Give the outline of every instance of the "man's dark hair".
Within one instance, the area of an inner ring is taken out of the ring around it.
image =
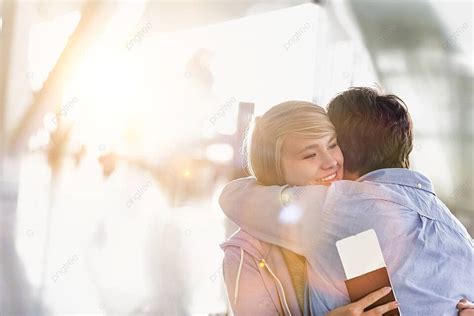
[[[341,93],[331,100],[327,108],[329,117],[336,129],[339,145],[344,155],[344,168],[350,172],[356,172],[362,175],[375,170],[385,168],[409,168],[409,155],[412,149],[412,141],[413,137],[412,122],[405,103],[397,96],[390,94],[386,95],[374,89],[366,87],[353,87]]]

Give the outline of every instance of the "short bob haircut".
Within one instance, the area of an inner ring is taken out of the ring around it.
[[[256,118],[252,127],[247,134],[245,146],[248,172],[255,177],[261,184],[268,185],[284,185],[285,183],[283,167],[281,161],[281,154],[283,141],[287,135],[293,135],[305,138],[321,138],[330,135],[335,135],[335,129],[328,117],[324,108],[318,106],[312,103],[303,101],[288,101],[274,106],[263,115]]]

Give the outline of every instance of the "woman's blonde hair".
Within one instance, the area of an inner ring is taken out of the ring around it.
[[[273,107],[260,117],[256,117],[253,125],[247,134],[245,147],[247,159],[247,168],[250,174],[256,177],[259,182],[265,185],[281,185],[285,184],[284,175],[281,159],[282,144],[286,136],[290,134],[306,138],[319,138],[335,134],[335,129],[323,108],[312,103],[303,101],[287,101]]]

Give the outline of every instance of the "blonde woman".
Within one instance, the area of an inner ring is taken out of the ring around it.
[[[315,184],[329,185],[331,182],[343,179],[343,155],[337,143],[335,130],[324,109],[311,103],[302,101],[289,101],[274,106],[261,117],[256,119],[252,130],[247,137],[247,152],[248,170],[262,185],[282,185],[299,186]],[[224,278],[229,299],[234,315],[309,315],[309,306],[306,283],[306,262],[304,258],[284,248],[258,240],[240,229],[227,241],[220,246],[225,252],[223,266]],[[328,315],[381,315],[397,306],[397,302],[391,302],[367,312],[362,311],[391,290],[384,287],[355,303],[335,309]],[[281,221],[292,221],[297,214],[290,210],[282,215]]]

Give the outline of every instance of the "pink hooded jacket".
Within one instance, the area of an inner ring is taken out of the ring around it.
[[[308,308],[307,295],[305,291],[305,312],[299,307],[297,297],[291,281],[291,277],[282,253],[278,246],[261,241],[253,237],[243,230],[239,230],[220,246],[225,253],[223,264],[224,279],[227,289],[228,297],[234,315],[289,315],[293,316],[307,314]]]

